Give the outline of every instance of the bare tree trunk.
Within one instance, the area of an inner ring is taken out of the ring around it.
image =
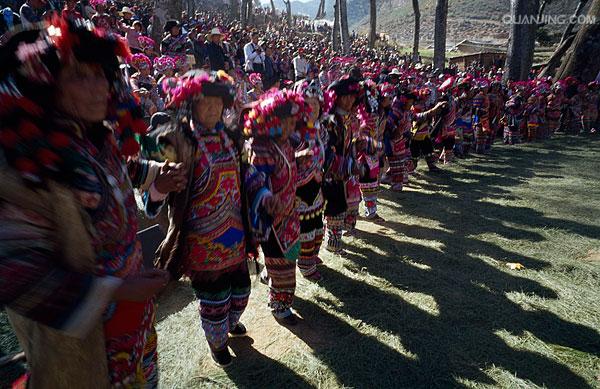
[[[286,7],[286,17],[287,25],[291,27],[292,25],[292,17],[291,4],[291,0],[282,0],[284,4]]]
[[[568,24],[563,33],[560,43],[563,43],[566,39],[572,32],[576,24],[576,23],[573,22],[573,19],[577,19],[581,14],[583,11],[583,9],[588,2],[588,0],[580,0],[577,7],[572,16],[571,22]]]
[[[557,73],[555,78],[560,79],[569,76],[575,76],[586,82],[592,81],[596,78],[600,71],[600,61],[597,60],[600,58],[600,39],[597,38],[600,36],[600,24],[596,21],[595,23],[583,24],[575,37],[573,44],[563,59],[562,64]],[[589,9],[588,17],[593,18],[600,19],[600,0],[594,0]]]
[[[521,70],[522,73],[520,78],[524,80],[528,79],[533,63],[535,48],[535,44],[538,26],[537,23],[531,23],[525,26],[527,30],[527,35],[523,37],[525,41],[524,46],[524,50],[521,61],[522,61]],[[539,4],[540,0],[527,0],[527,15],[535,16],[539,9]]]
[[[350,50],[350,39],[348,23],[347,8],[347,4],[346,0],[339,0],[340,8],[340,23],[341,31],[342,45],[342,49],[344,54],[348,54]]]
[[[340,0],[335,0],[334,7],[334,22],[332,34],[332,43],[334,51],[339,51],[340,49]]]
[[[252,0],[246,0],[246,4],[247,8],[246,11],[247,15],[246,19],[248,24],[252,25],[254,22],[253,9],[253,5]]]
[[[244,29],[246,27],[248,23],[247,14],[247,1],[250,1],[248,0],[241,0],[240,6],[241,6],[240,12],[241,18],[241,22]]]
[[[419,53],[420,29],[420,20],[421,16],[419,6],[419,0],[412,0],[415,22],[413,36],[413,51],[412,55],[413,59],[413,63],[418,61]]]
[[[573,43],[575,36],[572,35],[565,40],[554,52],[548,61],[545,67],[542,71],[538,76],[538,78],[542,78],[554,75],[557,67],[561,64],[561,61],[563,56]]]
[[[315,17],[315,19],[320,19],[324,18],[326,14],[325,9],[325,0],[320,0],[319,8]]]
[[[273,0],[270,0],[271,10],[274,15],[275,15],[276,11],[275,5]]]
[[[377,9],[376,0],[369,0],[370,8],[370,19],[369,42],[369,48],[374,48],[376,40],[377,40],[376,30],[377,20]]]
[[[434,55],[433,60],[434,68],[441,69],[445,69],[445,52],[446,48],[447,26],[448,0],[437,0],[434,30]]]
[[[230,0],[230,14],[232,19],[235,20],[239,20],[240,18],[240,4],[238,0]]]
[[[533,54],[535,46],[535,33],[538,25],[534,23],[528,24],[518,22],[537,14],[539,9],[539,0],[511,0],[511,15],[516,23],[512,23],[510,34],[506,63],[505,79],[516,81],[527,79],[533,60]]]
[[[541,19],[545,10],[546,6],[552,2],[552,0],[542,0],[538,13],[538,20],[542,20]]]

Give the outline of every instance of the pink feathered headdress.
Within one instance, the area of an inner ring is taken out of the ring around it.
[[[148,56],[147,55],[138,53],[139,54],[135,54],[130,58],[129,62],[131,66],[138,70],[149,69],[152,67],[152,63]]]
[[[175,66],[175,62],[172,57],[166,56],[162,56],[154,59],[154,66],[155,70],[159,73],[163,73],[170,69],[171,70],[175,70],[176,64]]]
[[[155,44],[155,41],[149,37],[145,36],[139,36],[138,39],[138,43],[139,43],[142,50],[145,50],[153,48]]]
[[[209,96],[221,97],[226,108],[231,106],[235,95],[235,91],[233,87],[233,80],[225,71],[221,71],[208,73],[203,71],[195,71],[187,73],[185,76],[178,78],[170,78],[163,81],[162,86],[169,96],[169,100],[168,107],[181,107],[185,103],[191,101],[194,97]]]
[[[276,89],[263,95],[258,102],[258,103],[249,113],[244,116],[244,135],[254,137],[276,137],[281,136],[282,132],[281,123],[281,118],[292,116],[298,118],[310,109],[304,102],[304,98],[301,94],[288,90],[280,91]]]
[[[260,73],[251,73],[248,78],[251,85],[254,86],[259,85],[257,84],[262,83],[262,77]]]

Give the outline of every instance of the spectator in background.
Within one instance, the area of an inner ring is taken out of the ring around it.
[[[192,44],[192,51],[194,56],[195,62],[198,68],[203,68],[208,61],[207,46],[204,40],[204,35],[199,35],[200,31],[200,26],[196,26],[195,28],[191,30],[188,36]]]
[[[0,36],[1,36],[8,31],[21,23],[19,15],[11,10],[12,9],[8,7],[0,10]]]
[[[192,44],[186,35],[182,34],[181,26],[178,20],[170,20],[165,23],[164,31],[168,34],[162,41],[160,46],[161,54],[175,57],[183,55],[192,54]]]
[[[42,19],[42,15],[44,11],[45,6],[45,2],[42,0],[28,0],[20,7],[20,17],[22,25],[26,28],[31,26],[31,24],[40,22]]]
[[[295,82],[306,78],[308,71],[309,65],[307,61],[304,56],[304,48],[299,48],[296,56],[293,60],[294,71],[295,75]]]
[[[262,48],[258,42],[258,32],[252,32],[251,37],[251,42],[250,42],[244,46],[244,50],[245,62],[246,67],[245,70],[250,73],[253,72],[262,74],[264,71],[264,67],[265,55]]]
[[[221,31],[217,28],[213,28],[209,36],[210,42],[207,46],[207,52],[210,63],[211,70],[216,71],[225,69],[225,63],[227,59],[224,49],[222,45],[222,35]]]
[[[273,47],[267,46],[265,53],[265,60],[264,65],[265,65],[263,81],[265,91],[269,89],[279,80],[279,75],[277,67],[273,59]]]
[[[127,40],[130,48],[133,54],[143,52],[138,38],[143,35],[143,27],[141,21],[134,21],[132,25],[130,26],[123,24],[121,26],[121,31],[125,33],[125,37]]]
[[[134,14],[130,8],[126,6],[124,6],[121,11],[120,14],[123,18],[119,21],[123,24],[128,26],[132,26],[134,20],[133,18]]]
[[[95,26],[106,30],[110,29],[110,18],[106,11],[106,3],[101,2],[97,2],[95,8],[96,12],[91,18],[91,20]]]
[[[70,19],[68,18],[78,19],[82,19],[82,17],[81,13],[77,11],[77,4],[76,0],[67,0],[61,14],[63,18]]]

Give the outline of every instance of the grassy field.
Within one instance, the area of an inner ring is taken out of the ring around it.
[[[387,387],[548,388],[600,388],[600,181],[600,138],[560,137],[544,143],[510,147],[498,146],[492,156],[474,157],[445,169],[445,173],[430,175],[420,167],[420,175],[403,194],[383,191],[379,207],[386,222],[375,224],[360,220],[358,237],[347,241],[347,257],[324,254],[323,280],[316,285],[299,278],[295,308],[303,320],[297,327],[288,329],[277,325],[266,308],[266,287],[255,281],[250,306],[242,319],[249,329],[249,338],[234,339],[230,346],[236,357],[232,366],[224,370],[212,365],[198,319],[198,309],[189,286],[184,281],[164,294],[159,303],[158,321],[161,380],[162,388],[233,387],[249,388],[336,387],[371,388]],[[0,327],[3,353],[11,346],[5,329]],[[506,263],[523,263],[525,270],[511,270]]]

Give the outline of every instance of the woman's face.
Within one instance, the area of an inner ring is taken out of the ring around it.
[[[108,82],[102,69],[99,65],[95,65],[72,61],[74,62],[63,69],[58,79],[57,105],[59,110],[75,119],[90,123],[98,123],[106,118],[110,90]]]
[[[281,140],[286,141],[295,130],[296,124],[296,118],[293,116],[289,117],[286,117],[281,119],[281,125],[282,131]]]
[[[339,108],[347,112],[350,112],[356,100],[356,96],[354,95],[343,95],[339,97],[337,101]]]
[[[318,98],[314,97],[307,97],[309,98],[305,98],[305,102],[308,104],[311,109],[311,111],[309,115],[309,120],[314,123],[318,118],[320,113],[320,104]]]
[[[221,122],[223,110],[223,102],[221,97],[205,96],[194,102],[193,110],[194,120],[198,122],[206,129],[214,129],[217,123]]]

